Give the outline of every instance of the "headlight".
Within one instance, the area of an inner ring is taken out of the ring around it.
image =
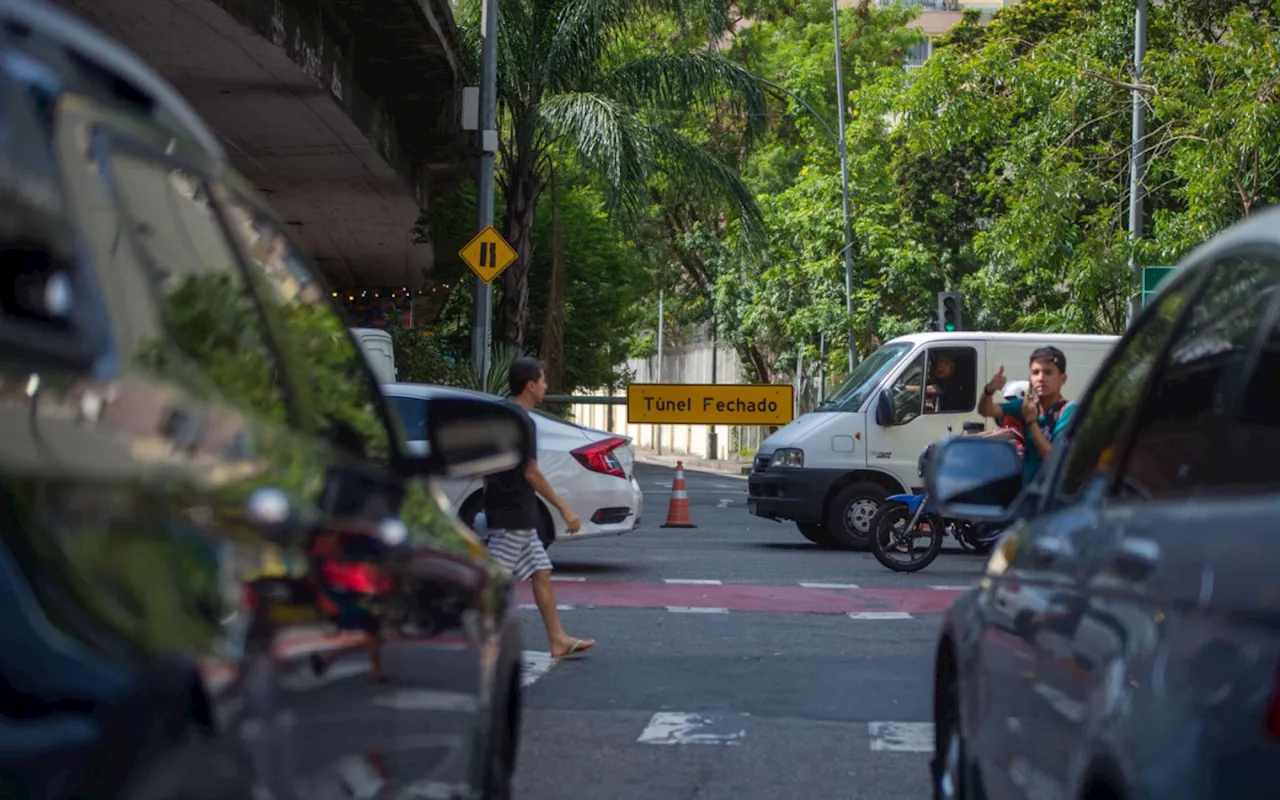
[[[804,460],[802,450],[789,448],[786,448],[775,451],[770,462],[770,466],[776,467],[802,468]]]

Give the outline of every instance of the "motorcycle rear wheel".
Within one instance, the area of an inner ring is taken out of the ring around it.
[[[899,572],[914,572],[926,568],[940,553],[945,530],[942,518],[938,514],[922,513],[917,521],[917,530],[928,525],[929,544],[920,554],[909,561],[899,561],[890,557],[889,550],[898,546],[897,529],[910,523],[913,514],[905,503],[887,503],[882,505],[870,523],[870,549],[878,561],[888,569]],[[911,538],[911,555],[915,555],[914,538]]]

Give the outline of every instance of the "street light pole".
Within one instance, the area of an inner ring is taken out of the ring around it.
[[[850,327],[848,331],[848,355],[850,372],[856,366],[857,356],[854,330],[852,326],[853,305],[852,294],[853,283],[852,242],[848,180],[848,167],[845,118],[845,107],[847,100],[844,93],[841,60],[841,43],[839,21],[839,0],[833,0],[833,12],[837,93],[837,102],[838,144],[840,157],[845,248],[844,257],[846,300],[846,310],[849,317]]]
[[[1139,290],[1130,299],[1128,306],[1128,322],[1132,324],[1141,306],[1142,266],[1136,256],[1136,245],[1143,235],[1144,201],[1143,173],[1144,169],[1145,109],[1142,94],[1135,88],[1132,92],[1132,123],[1129,228],[1130,238],[1135,250],[1130,256],[1130,268],[1134,284]],[[1147,18],[1147,0],[1136,0],[1134,52],[1133,58],[1134,74],[1133,81],[1135,85],[1142,82],[1142,68],[1146,50]]]
[[[497,143],[496,118],[496,85],[498,18],[498,0],[485,0],[482,12],[482,28],[483,34],[479,102],[479,124],[480,154],[477,178],[477,232],[492,224],[494,216],[494,178]],[[492,334],[492,286],[476,277],[474,291],[471,339],[473,367],[479,379],[481,391],[489,392],[488,379]]]

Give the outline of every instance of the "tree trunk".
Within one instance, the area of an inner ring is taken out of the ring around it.
[[[771,378],[765,357],[754,344],[746,343],[739,348],[739,354],[754,371],[756,383],[769,383]]]
[[[502,337],[505,342],[523,350],[525,331],[528,319],[528,282],[533,253],[533,231],[536,205],[540,189],[539,180],[530,163],[526,166],[519,163],[511,170],[506,199],[505,237],[517,254],[516,260],[503,273],[504,289],[503,296]]]
[[[566,295],[565,290],[564,239],[558,207],[558,199],[554,167],[550,175],[550,194],[552,214],[551,257],[551,271],[541,350],[541,358],[546,366],[546,377],[549,394],[564,394],[564,339]]]

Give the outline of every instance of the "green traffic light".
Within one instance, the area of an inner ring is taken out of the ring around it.
[[[954,323],[946,323],[945,328],[946,332],[953,332],[957,329]]]

